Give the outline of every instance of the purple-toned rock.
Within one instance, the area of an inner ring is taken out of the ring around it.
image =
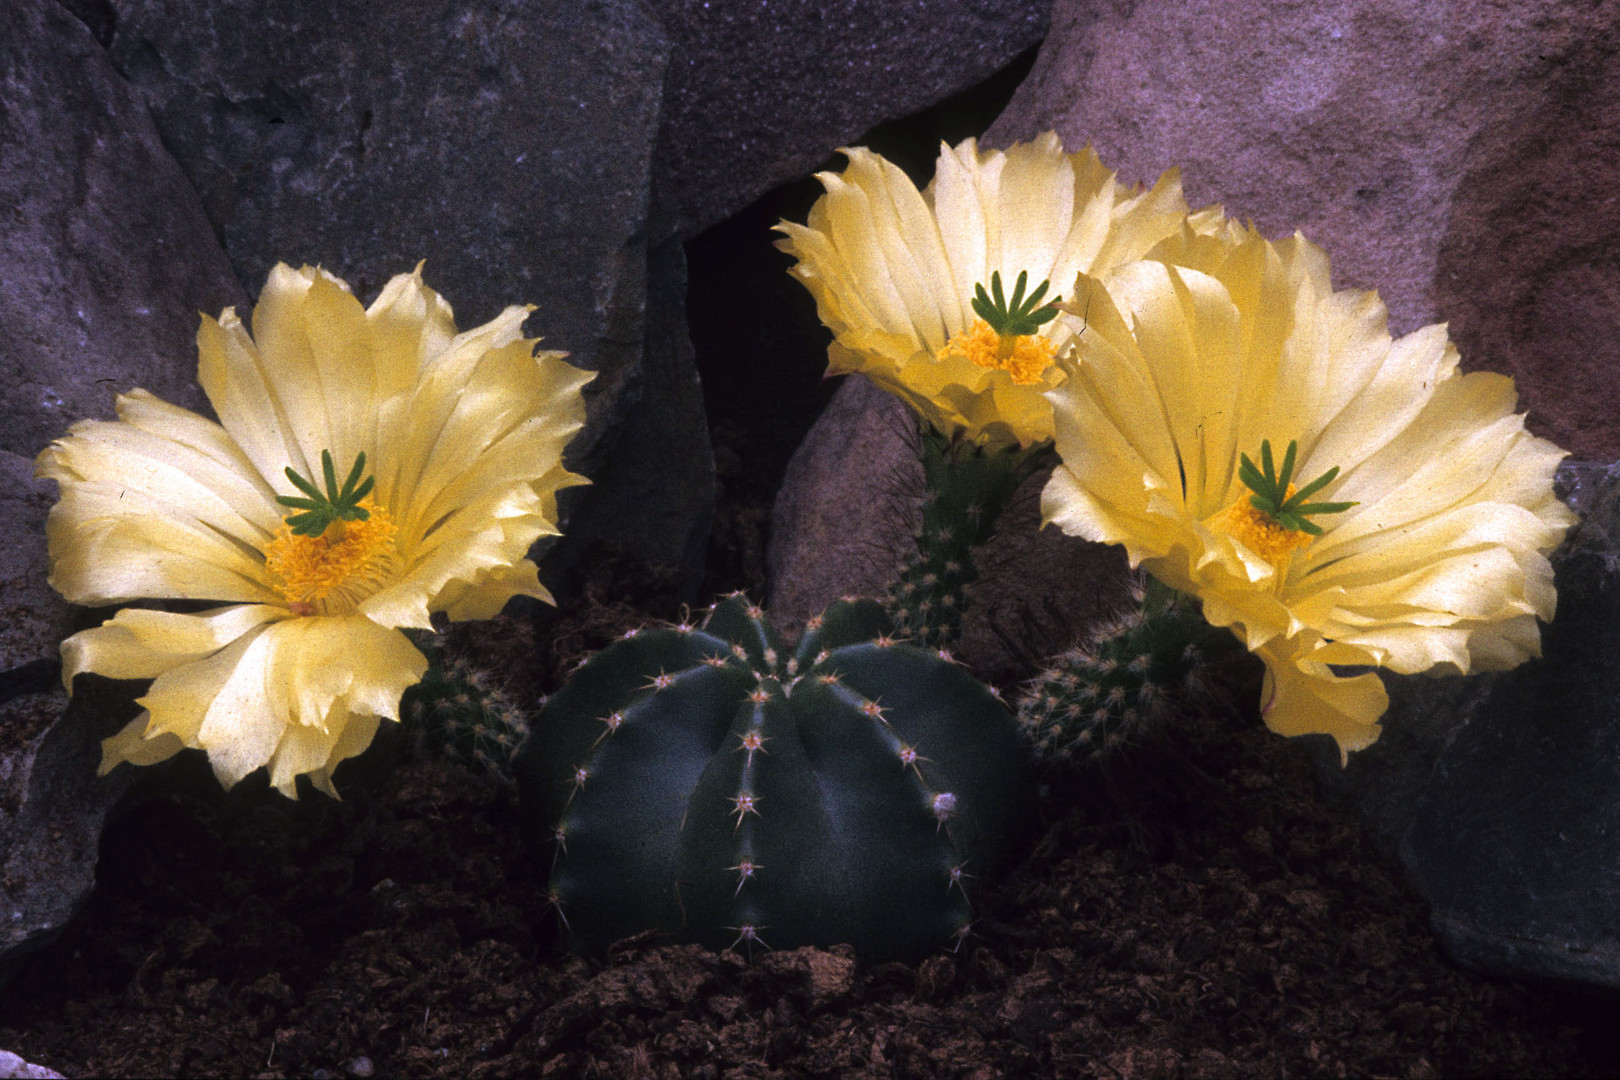
[[[164,139],[194,184],[240,279],[256,290],[276,261],[322,264],[369,299],[389,278],[424,259],[426,280],[453,304],[459,326],[478,325],[514,302],[537,305],[527,329],[599,376],[587,389],[588,423],[570,447],[570,467],[598,482],[564,494],[570,542],[603,533],[660,561],[679,564],[705,529],[713,492],[706,430],[695,374],[676,343],[660,340],[648,357],[647,219],[652,158],[669,47],[658,21],[640,0],[612,0],[586,5],[520,0],[511,3],[276,0],[116,0],[119,17],[109,55],[146,99]],[[636,514],[602,503],[606,475],[632,475],[649,460],[654,474]]]
[[[52,0],[11,0],[0,7],[0,205],[6,208],[6,224],[0,233],[0,413],[6,417],[0,448],[32,457],[77,418],[112,416],[114,393],[136,386],[193,409],[204,403],[195,379],[198,313],[241,303],[242,295],[187,180],[165,149],[143,105],[112,67],[86,27]]]
[[[1247,0],[1155,0],[1113,5],[1056,0],[1050,34],[1030,75],[990,133],[998,145],[1055,129],[1069,145],[1094,144],[1106,164],[1138,182],[1180,165],[1191,205],[1215,202],[1274,237],[1300,230],[1331,253],[1338,287],[1376,288],[1389,305],[1394,333],[1448,319],[1467,365],[1515,375],[1534,430],[1581,457],[1609,460],[1620,454],[1620,335],[1620,265],[1609,254],[1620,234],[1620,21],[1613,6],[1534,0],[1508,5],[1482,0],[1435,5],[1418,1],[1276,4]]]
[[[61,1074],[47,1067],[29,1062],[12,1052],[0,1050],[0,1080],[65,1080]]]
[[[0,7],[0,200],[11,215],[0,235],[0,406],[9,421],[0,440],[0,736],[0,978],[18,956],[56,936],[92,888],[102,822],[128,779],[95,777],[100,740],[134,712],[107,684],[82,687],[70,710],[59,680],[58,645],[78,617],[47,585],[45,523],[56,485],[32,479],[33,455],[77,419],[111,416],[115,392],[138,386],[193,408],[205,404],[195,381],[197,316],[244,300],[188,182],[163,147],[143,105],[113,69],[86,27],[51,0],[14,0]]]
[[[1040,41],[1046,29],[1049,0],[915,0],[889,4],[858,0],[772,0],[750,4],[709,0],[650,0],[670,38],[671,50],[654,177],[657,235],[688,237],[743,208],[770,189],[819,167],[836,147],[850,142],[875,125],[915,113],[981,82]]]

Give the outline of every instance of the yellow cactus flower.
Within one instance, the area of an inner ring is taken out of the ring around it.
[[[1210,623],[1230,628],[1266,665],[1262,707],[1267,724],[1281,734],[1331,733],[1344,755],[1375,742],[1388,699],[1377,674],[1342,669],[1376,665],[1401,673],[1456,673],[1507,668],[1539,653],[1538,619],[1551,619],[1556,599],[1548,556],[1574,518],[1553,494],[1552,477],[1564,451],[1526,432],[1511,379],[1491,373],[1463,374],[1443,324],[1391,340],[1385,307],[1374,293],[1331,290],[1327,256],[1300,236],[1275,244],[1241,229],[1221,239],[1182,234],[1101,285],[1088,281],[1089,323],[1066,364],[1070,378],[1052,392],[1060,465],[1043,493],[1043,516],[1070,534],[1126,546],[1129,558],[1172,587],[1198,596]]]
[[[490,618],[515,594],[550,600],[527,553],[539,536],[556,534],[556,491],[586,481],[562,468],[561,452],[585,417],[580,388],[592,378],[521,335],[524,307],[511,307],[486,325],[458,334],[449,305],[414,273],[394,277],[365,309],[343,282],[318,268],[274,267],[253,314],[252,337],[232,309],[201,321],[199,379],[221,422],[217,423],[136,389],[117,398],[118,421],[82,421],[38,456],[36,474],[59,481],[60,497],[47,522],[52,585],[76,605],[103,606],[154,598],[226,604],[193,614],[132,608],[63,642],[64,679],[70,689],[78,672],[152,681],[136,720],[104,743],[102,773],[122,762],[153,764],[187,747],[202,748],[227,788],[263,765],[277,788],[292,797],[300,773],[329,795],[334,766],[368,746],[382,718],[397,719],[401,694],[425,672],[426,660],[400,628],[430,629],[434,612],[454,620]]]
[[[1090,148],[1069,155],[1050,131],[1034,141],[1002,150],[980,150],[972,138],[953,148],[942,145],[935,176],[922,193],[894,164],[864,148],[844,149],[850,164],[842,174],[818,174],[826,190],[803,225],[781,222],[779,247],[799,260],[790,272],[814,294],[821,319],[832,330],[828,375],[860,372],[907,402],[941,433],[987,445],[1029,445],[1052,438],[1051,406],[1042,396],[1064,378],[1054,360],[1082,323],[1058,318],[1055,304],[1081,273],[1097,275],[1140,256],[1189,221],[1178,173],[1171,169],[1148,191],[1120,184]],[[1222,221],[1218,207],[1194,217],[1200,229]]]

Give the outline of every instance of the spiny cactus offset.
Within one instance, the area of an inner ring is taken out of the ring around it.
[[[419,731],[427,744],[441,750],[448,759],[510,781],[513,759],[529,732],[528,715],[496,685],[491,675],[471,665],[462,657],[444,655],[440,650],[429,649],[432,661],[421,681],[407,692],[403,704],[405,719]]]
[[[952,648],[958,638],[969,585],[978,578],[973,552],[991,537],[1000,515],[1023,480],[1036,470],[1048,445],[986,449],[967,442],[951,442],[929,427],[920,433],[919,456],[924,469],[926,495],[922,508],[922,525],[914,536],[918,549],[905,560],[886,606],[895,627],[913,642],[927,648]]]
[[[917,956],[960,939],[971,923],[969,882],[1005,852],[1028,796],[1027,759],[1010,715],[992,693],[956,664],[885,636],[886,615],[875,601],[841,601],[810,623],[796,650],[787,656],[761,611],[737,595],[714,606],[704,625],[641,631],[587,661],[546,704],[515,767],[529,815],[542,821],[555,848],[550,887],[565,924],[578,943],[597,950],[622,937],[652,928],[719,948],[789,947],[847,942],[872,959]]]
[[[1133,589],[1133,606],[1127,614],[1093,632],[1087,643],[1058,655],[1016,702],[1017,720],[1042,760],[1084,760],[1101,757],[1139,741],[1160,727],[1174,710],[1192,705],[1209,693],[1208,668],[1213,659],[1240,649],[1240,642],[1228,629],[1210,626],[1202,617],[1198,603],[1149,578],[1146,588]]]

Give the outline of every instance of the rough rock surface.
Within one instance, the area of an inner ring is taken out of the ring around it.
[[[63,1080],[62,1074],[46,1067],[28,1062],[19,1056],[8,1051],[0,1051],[0,1080]]]
[[[241,280],[255,291],[275,261],[321,263],[369,299],[390,276],[425,259],[427,281],[451,301],[463,328],[487,320],[510,303],[537,303],[528,328],[599,375],[588,391],[590,419],[570,451],[571,466],[589,476],[649,453],[644,434],[654,394],[643,368],[649,180],[668,46],[660,25],[640,0],[611,0],[584,6],[529,0],[506,4],[467,0],[447,4],[371,2],[333,5],[302,0],[161,0],[120,4],[111,58],[146,98],[165,141],[195,185]],[[700,475],[696,485],[658,484],[650,510],[659,528],[632,514],[607,525],[614,538],[675,564],[701,530],[713,492]],[[701,412],[687,407],[658,418],[667,461],[703,461],[708,453]],[[565,510],[590,498],[577,489],[565,496]]]
[[[0,233],[0,408],[8,418],[0,449],[0,675],[0,966],[55,936],[93,886],[98,837],[106,812],[122,790],[123,780],[98,781],[99,740],[116,718],[116,700],[87,691],[70,711],[58,681],[57,646],[76,617],[46,583],[45,520],[56,485],[32,479],[32,456],[81,416],[111,417],[115,390],[138,386],[193,408],[204,403],[195,381],[197,312],[242,302],[240,291],[184,176],[163,148],[143,105],[117,75],[84,25],[49,0],[18,0],[0,7],[0,197],[11,221]]]
[[[773,513],[768,562],[770,581],[769,607],[777,626],[796,627],[843,595],[881,595],[891,580],[913,516],[900,501],[907,492],[921,490],[922,470],[907,440],[915,422],[904,404],[859,375],[847,378],[789,464]]]
[[[1070,144],[1093,143],[1105,163],[1138,182],[1180,165],[1192,204],[1218,203],[1273,237],[1300,230],[1330,251],[1339,287],[1376,288],[1389,305],[1394,333],[1450,319],[1467,364],[1514,374],[1537,431],[1584,458],[1611,460],[1620,454],[1620,383],[1613,376],[1620,349],[1608,328],[1620,320],[1620,265],[1611,255],[1620,231],[1614,198],[1620,166],[1620,7],[1614,0],[1578,5],[1556,0],[1367,3],[1357,0],[1312,4],[1162,0],[1119,3],[1055,0],[1050,34],[1032,72],[991,132],[998,145],[1054,129]]]
[[[984,80],[1042,39],[1050,0],[916,0],[903,4],[874,4],[864,0],[776,0],[754,4],[685,0],[648,0],[666,27],[672,45],[654,176],[658,235],[690,236],[741,209],[769,189],[819,167],[834,149],[879,123],[911,114]]]
[[[1611,666],[1598,659],[1620,654],[1620,467],[1565,466],[1561,477],[1571,502],[1586,515],[1557,557],[1559,612],[1543,636],[1543,658],[1506,673],[1446,679],[1386,676],[1392,699],[1383,740],[1352,758],[1342,774],[1325,746],[1320,770],[1326,790],[1355,808],[1400,859],[1417,891],[1432,905],[1431,921],[1442,944],[1456,961],[1488,973],[1521,978],[1528,976],[1620,989],[1620,813],[1620,697]]]
[[[56,649],[72,618],[68,607],[45,583],[44,523],[56,485],[31,479],[32,460],[0,450],[0,535],[6,538],[0,550],[0,672],[0,982],[19,956],[50,941],[76,912],[92,888],[100,833],[106,813],[123,791],[128,777],[96,778],[100,737],[113,733],[126,700],[107,693],[111,684],[83,688],[71,709],[60,685]]]
[[[136,386],[194,409],[204,401],[195,381],[198,313],[241,302],[242,296],[187,181],[165,150],[140,100],[119,77],[86,27],[51,0],[14,0],[0,6],[0,203],[6,219],[0,230],[0,414],[6,417],[0,448],[32,457],[77,418],[112,416],[114,392]]]

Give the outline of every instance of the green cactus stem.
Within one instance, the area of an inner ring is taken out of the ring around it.
[[[419,683],[407,691],[402,704],[403,718],[416,732],[426,746],[467,767],[510,782],[513,761],[529,731],[528,714],[498,687],[492,675],[458,656],[446,655],[443,650],[429,645],[430,666]]]
[[[917,549],[904,564],[886,604],[895,628],[914,643],[927,648],[951,649],[960,635],[962,616],[968,602],[967,587],[978,578],[973,553],[993,535],[999,517],[1022,482],[1039,468],[1050,445],[1043,443],[1027,448],[1014,446],[989,450],[964,441],[953,442],[924,424],[918,453],[924,469],[925,489],[921,526],[915,535]]]
[[[1135,591],[1133,609],[1112,623],[1096,630],[1085,643],[1056,657],[1015,703],[1018,721],[1041,761],[1084,761],[1104,758],[1151,736],[1176,712],[1198,704],[1211,690],[1210,667],[1216,660],[1241,649],[1241,643],[1227,628],[1211,626],[1203,619],[1198,603],[1151,578]]]
[[[876,601],[841,601],[810,623],[794,652],[786,652],[760,610],[735,595],[715,605],[702,625],[640,631],[594,656],[546,703],[516,766],[526,812],[552,846],[551,895],[575,944],[593,951],[648,928],[722,949],[784,948],[848,942],[869,959],[914,957],[961,940],[973,921],[969,884],[1006,852],[1028,797],[1027,757],[1009,713],[991,691],[943,657],[885,636],[887,617]]]

